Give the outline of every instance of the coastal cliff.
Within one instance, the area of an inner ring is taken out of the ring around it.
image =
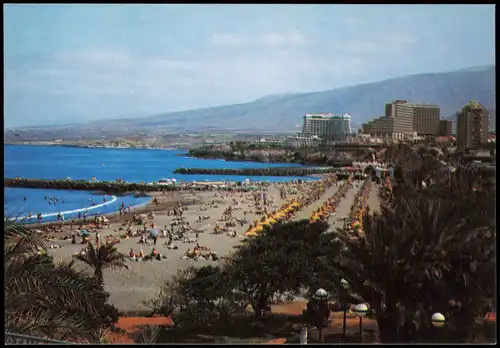
[[[299,149],[273,148],[260,149],[242,148],[236,148],[229,146],[224,147],[200,147],[189,150],[189,156],[208,159],[223,159],[229,161],[248,161],[268,163],[295,163],[305,165],[325,165],[339,167],[350,166],[355,159],[352,152],[337,151],[333,149],[307,148]],[[358,153],[354,154],[355,158],[365,155]],[[362,152],[367,150],[359,150]]]

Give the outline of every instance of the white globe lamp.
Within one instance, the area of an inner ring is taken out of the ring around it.
[[[444,315],[438,312],[439,313],[434,313],[431,318],[431,322],[434,327],[436,327],[440,328],[444,326],[446,321],[446,319]]]
[[[365,317],[368,312],[368,306],[365,304],[364,303],[356,305],[354,310],[356,315],[360,317]]]
[[[314,298],[318,300],[325,300],[328,296],[328,295],[327,291],[321,288],[317,290],[314,295]]]

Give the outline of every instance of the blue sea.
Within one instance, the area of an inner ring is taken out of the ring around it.
[[[204,175],[189,175],[173,174],[174,170],[181,167],[200,168],[259,168],[283,166],[301,166],[292,164],[276,164],[249,162],[232,162],[221,160],[199,159],[187,157],[187,151],[179,150],[117,149],[59,147],[53,146],[4,145],[4,177],[15,177],[49,179],[62,179],[66,178],[90,180],[95,176],[97,180],[108,181],[119,179],[131,182],[154,182],[164,178],[174,178],[178,181],[240,181],[246,179],[253,181],[285,181],[301,179],[312,180],[317,179],[310,177],[267,177]],[[38,213],[42,213],[43,221],[55,221],[59,212],[63,214],[66,220],[76,217],[78,213],[87,210],[89,215],[117,212],[122,202],[127,206],[136,206],[148,203],[151,198],[126,196],[121,197],[97,195],[92,192],[81,191],[49,190],[14,188],[4,188],[4,212],[7,216],[24,217],[31,212],[34,216]],[[59,202],[55,205],[44,197],[59,197]]]

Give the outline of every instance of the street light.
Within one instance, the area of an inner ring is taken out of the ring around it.
[[[434,313],[431,317],[431,323],[434,328],[436,328],[436,333],[435,331],[436,338],[438,339],[438,343],[443,341],[443,333],[442,329],[445,325],[446,319],[444,315],[438,312]]]
[[[436,313],[434,313],[431,318],[431,322],[434,327],[441,328],[445,325],[446,319],[444,315],[438,312]]]
[[[361,304],[356,305],[354,310],[356,315],[360,318],[359,325],[360,335],[362,341],[363,339],[363,317],[366,316],[367,312],[368,312],[368,308],[366,304],[363,303]]]
[[[343,290],[344,291],[343,306],[343,336],[345,339],[346,335],[346,329],[347,309],[347,294],[349,286],[349,284],[343,277],[340,282]]]
[[[313,317],[314,323],[318,329],[319,333],[319,340],[322,344],[324,340],[323,335],[323,328],[327,326],[327,322],[329,318],[329,314],[330,314],[328,306],[328,292],[320,287],[315,293],[312,298],[310,305],[311,313]]]

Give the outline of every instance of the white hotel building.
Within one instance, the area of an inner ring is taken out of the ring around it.
[[[327,114],[306,114],[304,117],[304,122],[302,135],[306,137],[317,136],[325,140],[345,140],[347,135],[351,134],[351,118],[349,114],[345,114],[338,116],[329,113]]]

